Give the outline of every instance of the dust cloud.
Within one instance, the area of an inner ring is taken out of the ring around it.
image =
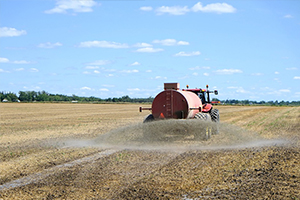
[[[81,147],[90,146],[106,148],[122,149],[161,150],[179,150],[202,149],[220,149],[243,148],[247,148],[264,146],[283,145],[288,141],[280,140],[267,140],[263,138],[258,134],[227,123],[218,123],[195,120],[174,120],[163,120],[145,123],[140,123],[112,130],[112,131],[102,134],[91,140],[70,140],[65,143],[69,146]]]

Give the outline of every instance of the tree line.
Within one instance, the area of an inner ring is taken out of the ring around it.
[[[260,105],[277,106],[300,106],[300,101],[277,101],[279,100],[271,101],[259,101],[243,100],[239,100],[231,99],[229,100],[225,100],[221,101],[222,104],[229,105]]]
[[[154,99],[153,97],[143,98],[130,98],[128,95],[117,98],[116,97],[103,99],[96,97],[90,96],[92,97],[80,97],[75,95],[69,96],[61,94],[51,94],[45,91],[41,91],[37,92],[33,91],[19,91],[18,95],[14,93],[10,92],[0,92],[0,98],[1,102],[6,102],[4,101],[11,102],[92,102],[96,103],[113,102],[120,102],[143,103],[151,103]],[[227,100],[220,100],[216,98],[213,98],[212,101],[219,101],[223,104],[228,105],[258,105],[281,106],[300,106],[300,101],[262,101],[240,100],[233,99]]]
[[[10,92],[6,93],[4,92],[0,92],[0,98],[1,102],[100,102],[98,103],[105,102],[126,102],[139,103],[143,103],[152,102],[154,98],[150,97],[146,98],[131,98],[127,95],[119,98],[113,97],[115,98],[109,98],[103,99],[96,97],[90,96],[92,97],[82,97],[74,95],[70,96],[65,95],[61,94],[51,94],[45,91],[41,91],[37,92],[33,91],[19,91],[18,95],[14,93]]]

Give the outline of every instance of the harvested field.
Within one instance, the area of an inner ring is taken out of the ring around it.
[[[138,113],[139,104],[52,104],[30,103],[26,104],[10,103],[0,103],[0,199],[205,199],[300,199],[300,107],[229,106],[219,106],[221,120],[220,133],[205,141],[197,141],[188,135],[165,140],[157,140],[169,131],[173,132],[182,131],[182,127],[189,133],[197,132],[202,126],[194,121],[179,121],[173,120],[155,123],[148,127],[141,123],[148,112]],[[153,132],[154,137],[146,140],[142,137],[145,130]]]

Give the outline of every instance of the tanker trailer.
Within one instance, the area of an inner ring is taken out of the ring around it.
[[[199,123],[206,122],[205,130],[199,130],[201,133],[193,135],[196,140],[202,138],[207,139],[211,137],[211,134],[218,134],[219,130],[219,122],[220,118],[218,109],[213,109],[212,105],[220,102],[212,102],[210,99],[210,94],[213,93],[216,95],[218,94],[218,90],[210,91],[207,84],[206,89],[189,89],[188,85],[187,88],[180,90],[179,83],[164,83],[164,91],[160,92],[153,100],[151,108],[146,108],[140,107],[139,109],[141,113],[144,110],[150,110],[152,114],[150,114],[145,118],[144,123],[162,120],[163,119],[179,119],[176,123],[180,123],[184,124],[183,119],[198,119]]]

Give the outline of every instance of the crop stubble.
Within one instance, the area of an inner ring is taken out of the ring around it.
[[[141,122],[147,113],[139,113],[137,104],[0,104],[1,114],[0,141],[0,185],[14,180],[34,174],[53,167],[99,153],[108,148],[120,148],[117,152],[90,162],[82,163],[66,168],[59,169],[42,180],[18,187],[0,191],[0,198],[6,199],[57,198],[72,199],[76,198],[117,199],[180,199],[223,198],[252,199],[280,198],[297,199],[300,195],[300,172],[299,155],[300,111],[299,107],[295,107],[219,106],[222,124],[219,135],[215,135],[208,141],[194,141],[190,138],[159,142],[155,141],[143,141],[142,136],[143,126]],[[191,123],[187,125],[191,125],[190,130],[195,131]]]

